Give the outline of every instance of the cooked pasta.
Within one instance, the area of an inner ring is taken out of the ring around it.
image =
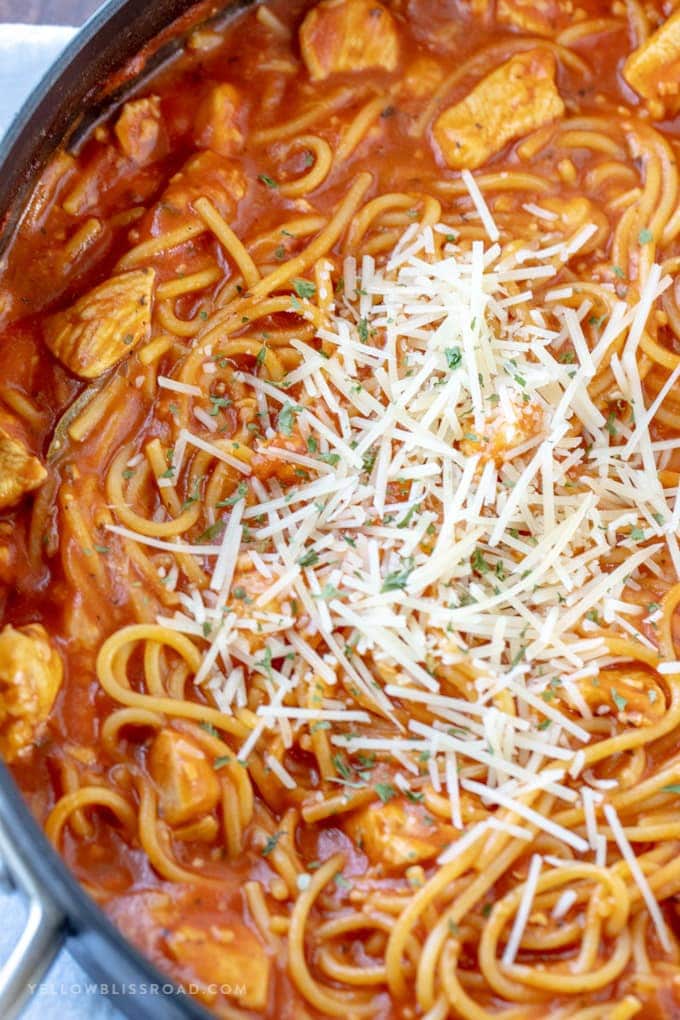
[[[191,36],[181,56],[120,105],[76,154],[58,153],[47,167],[3,268],[0,442],[0,570],[5,628],[0,632],[0,748],[49,839],[110,918],[163,970],[223,1017],[508,1020],[670,1018],[680,1013],[680,396],[680,224],[676,129],[680,18],[658,3],[467,2],[324,0],[314,5],[273,0]]]

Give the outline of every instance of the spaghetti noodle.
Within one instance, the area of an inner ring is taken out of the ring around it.
[[[315,6],[277,1],[239,14],[205,44],[199,28],[182,56],[96,130],[77,156],[59,154],[47,169],[3,270],[0,436],[0,569],[5,627],[0,634],[0,747],[49,838],[104,910],[163,969],[224,1017],[515,1018],[673,1018],[680,1009],[680,823],[680,632],[680,324],[675,64],[677,21],[658,4],[489,4],[324,0]]]

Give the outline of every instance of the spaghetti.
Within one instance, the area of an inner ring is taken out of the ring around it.
[[[0,634],[0,747],[49,838],[103,909],[162,968],[224,1017],[505,1018],[672,1018],[680,1009],[680,823],[680,633],[680,359],[678,159],[672,79],[678,19],[655,4],[538,4],[441,4],[326,0],[315,6],[275,2],[240,14],[208,38],[198,28],[182,56],[98,128],[77,156],[60,154],[50,163],[3,269],[0,437],[0,562],[5,627]]]

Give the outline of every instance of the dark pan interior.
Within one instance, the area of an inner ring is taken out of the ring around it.
[[[7,247],[38,176],[52,152],[63,142],[74,150],[90,128],[104,117],[146,78],[182,50],[187,29],[182,26],[175,35],[157,37],[176,19],[195,6],[196,16],[191,22],[217,24],[228,19],[253,0],[223,0],[213,3],[181,0],[109,0],[95,14],[78,34],[29,97],[0,144],[0,258]],[[109,78],[143,48],[147,47],[144,60],[111,89]]]

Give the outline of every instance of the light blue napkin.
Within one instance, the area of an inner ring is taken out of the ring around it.
[[[23,101],[74,34],[75,29],[69,27],[35,26],[0,24],[0,137],[4,133]],[[94,984],[67,952],[63,951],[58,957],[24,1013],[25,1020],[117,1020],[121,1016],[96,989]],[[23,928],[26,912],[25,905],[18,893],[10,892],[0,884],[0,962],[7,959]]]

